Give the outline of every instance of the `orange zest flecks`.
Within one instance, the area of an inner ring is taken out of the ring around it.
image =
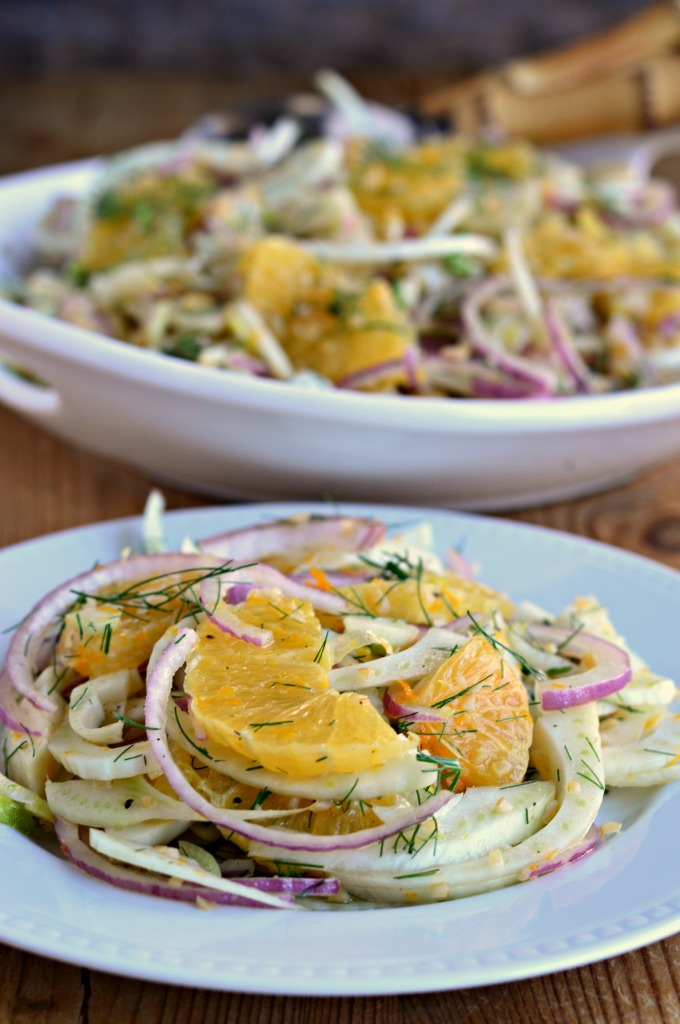
[[[328,592],[333,592],[335,589],[329,580],[325,572],[312,566],[309,569],[309,573],[314,581],[314,585],[317,589]]]

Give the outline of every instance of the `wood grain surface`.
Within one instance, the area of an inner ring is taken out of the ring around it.
[[[466,990],[410,996],[348,999],[332,998],[261,997],[234,993],[217,993],[130,980],[59,963],[0,945],[0,1024],[248,1024],[508,1024],[675,1024],[680,1021],[680,936],[593,965],[532,980]],[[0,547],[49,532],[140,512],[152,483],[126,467],[68,447],[0,408]],[[512,513],[509,517],[605,541],[680,569],[680,458],[610,492],[581,500]],[[11,144],[0,158],[6,169],[80,155],[92,138],[92,126],[76,116],[72,85],[50,93],[51,110],[59,123],[46,118],[39,99],[48,95],[43,84],[33,83],[24,90],[23,122],[16,116]],[[144,89],[127,81],[99,89],[93,108],[101,139],[108,119],[110,149],[122,141],[141,141],[133,135],[148,130],[154,113],[162,106],[157,93],[145,98]],[[181,116],[210,107],[216,84],[195,83]],[[189,508],[211,503],[204,497],[164,488],[169,508]],[[135,98],[139,110],[131,112],[133,130],[123,124],[120,95]],[[9,107],[9,98],[0,85],[0,111]]]

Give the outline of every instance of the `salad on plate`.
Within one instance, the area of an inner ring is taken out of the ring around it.
[[[215,369],[327,389],[337,388],[436,398],[536,398],[599,393],[672,381],[680,372],[680,219],[672,187],[635,165],[586,167],[521,140],[474,138],[449,133],[363,101],[340,76],[324,71],[316,79],[330,110],[314,119],[290,112],[241,136],[231,135],[219,118],[209,117],[175,141],[144,146],[103,161],[85,195],[59,197],[37,228],[32,266],[5,287],[5,295],[37,311],[106,336]]]
[[[579,859],[617,834],[620,824],[602,819],[605,788],[660,785],[680,777],[680,723],[670,707],[677,693],[674,681],[657,675],[631,650],[595,597],[578,596],[556,613],[485,586],[459,550],[434,553],[428,523],[391,533],[377,517],[303,514],[185,542],[180,551],[165,551],[154,500],[147,508],[144,551],[87,570],[49,592],[14,629],[0,680],[2,735],[1,820],[47,841],[53,833],[66,857],[87,874],[124,889],[213,908],[220,904],[293,910],[392,906],[444,901],[529,881]]]

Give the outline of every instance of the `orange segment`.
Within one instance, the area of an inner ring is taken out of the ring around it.
[[[421,748],[436,756],[460,761],[461,773],[457,788],[463,789],[472,786],[494,786],[522,782],[527,769],[533,728],[526,692],[517,669],[501,649],[496,649],[485,637],[472,638],[431,676],[412,688],[403,683],[396,684],[391,692],[400,703],[436,708],[443,717],[443,722],[414,722],[410,730],[418,736]]]
[[[264,767],[291,775],[316,776],[332,772],[358,772],[378,766],[405,753],[410,741],[396,733],[365,696],[351,692],[339,693],[328,684],[329,655],[325,647],[324,633],[311,605],[273,591],[256,591],[234,609],[245,622],[272,630],[275,642],[263,648],[219,631],[207,620],[198,629],[199,641],[188,659],[184,686],[191,699],[191,713],[196,723],[210,737],[261,763]]]
[[[421,572],[419,577],[402,580],[376,578],[367,582],[339,588],[338,592],[350,603],[352,613],[398,618],[420,625],[443,625],[467,613],[480,614],[498,611],[507,616],[512,610],[512,603],[503,595],[480,583],[449,573],[444,576],[437,576],[429,572]]]
[[[123,262],[185,253],[187,236],[199,226],[207,199],[216,191],[216,183],[201,169],[189,169],[177,174],[159,174],[150,171],[133,175],[98,197],[94,205],[94,216],[88,226],[79,261],[89,271],[105,270]]]
[[[241,262],[244,296],[264,317],[268,325],[284,347],[295,367],[313,370],[336,383],[375,365],[393,361],[400,362],[407,347],[412,343],[414,334],[389,285],[382,279],[367,280],[358,273],[352,275],[319,262],[293,242],[275,236],[266,238],[252,246]],[[405,370],[400,364],[387,379],[387,384],[396,385],[405,382]]]
[[[370,217],[377,232],[387,237],[393,227],[419,234],[426,230],[462,189],[465,183],[464,147],[459,140],[446,139],[428,142],[396,152],[389,147],[378,144],[357,143],[348,148],[349,180],[351,189],[364,213]]]
[[[278,236],[271,236],[253,245],[242,259],[241,269],[244,277],[243,284],[244,298],[254,306],[269,322],[275,333],[280,334],[284,327],[286,319],[291,315],[296,304],[305,295],[310,293],[321,284],[321,267],[315,259],[294,243]]]
[[[138,668],[147,661],[156,642],[171,624],[189,613],[196,605],[187,592],[187,601],[180,595],[186,590],[186,582],[196,578],[196,572],[176,574],[159,579],[125,583],[117,587],[106,588],[78,605],[66,615],[57,648],[58,658],[83,677],[93,677],[126,668]],[[101,599],[109,597],[110,602]]]

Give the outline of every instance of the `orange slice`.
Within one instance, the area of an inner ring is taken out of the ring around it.
[[[255,760],[268,769],[300,776],[316,776],[331,772],[360,772],[395,759],[409,750],[409,741],[396,733],[364,694],[335,691],[328,684],[329,656],[325,646],[325,636],[311,604],[270,591],[254,591],[235,610],[244,622],[273,631],[273,643],[260,647],[222,632],[208,620],[198,628],[199,639],[186,664],[185,689],[192,699],[190,711],[198,727],[211,738]]]
[[[471,639],[431,676],[412,688],[403,682],[394,685],[390,692],[400,704],[435,708],[442,716],[442,722],[414,721],[409,730],[418,736],[421,748],[438,757],[459,760],[461,772],[456,788],[462,789],[472,786],[495,786],[522,782],[527,769],[533,729],[526,691],[517,670],[505,652],[482,636]]]
[[[138,668],[147,661],[156,642],[170,625],[196,608],[196,602],[187,591],[188,601],[183,598],[187,582],[197,578],[197,573],[193,571],[155,579],[131,582],[103,589],[77,606],[65,616],[63,629],[58,642],[57,653],[60,660],[82,676],[89,678],[127,668]]]
[[[347,587],[339,588],[338,592],[347,599],[353,614],[366,614],[383,617],[399,618],[415,624],[441,626],[467,613],[480,614],[498,611],[507,616],[512,611],[512,604],[505,596],[478,582],[454,575],[437,576],[429,572],[421,572],[418,578],[387,580],[379,578]]]
[[[414,334],[389,285],[382,279],[367,280],[360,274],[352,275],[321,263],[293,242],[274,235],[256,243],[241,260],[244,298],[258,310],[285,349],[295,367],[313,370],[336,383],[377,365],[388,363],[397,364],[381,384],[395,385],[406,382],[406,374],[401,361],[407,347],[413,342]]]
[[[350,187],[362,210],[369,216],[380,236],[388,236],[393,225],[420,234],[427,229],[460,192],[465,182],[464,148],[459,140],[445,139],[410,147],[398,153],[388,147],[372,144],[361,144],[348,147]]]
[[[203,209],[209,197],[213,195],[217,186],[203,170],[191,168],[177,174],[163,174],[148,172],[130,176],[99,197],[94,205],[94,215],[88,226],[79,260],[82,266],[89,271],[105,270],[127,261],[151,259],[155,257],[185,254],[187,247],[186,237],[201,223]]]

